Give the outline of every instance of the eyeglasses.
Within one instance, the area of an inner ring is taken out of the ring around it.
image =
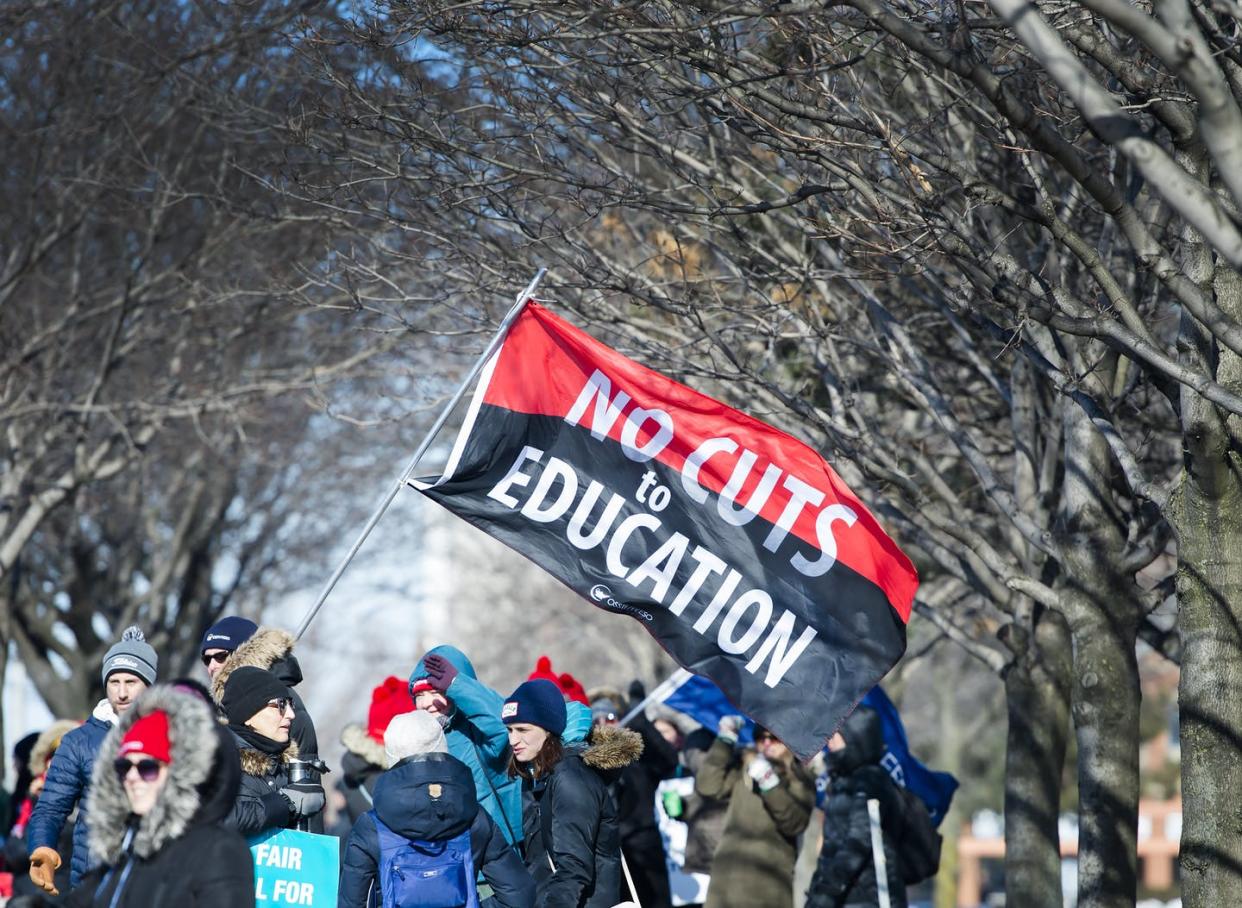
[[[213,662],[221,664],[229,657],[230,653],[227,651],[221,651],[209,654],[202,654],[201,661],[205,667],[209,667]]]
[[[282,716],[292,704],[292,699],[287,697],[282,697],[269,700],[265,707],[276,709]]]
[[[114,760],[114,769],[119,780],[123,783],[129,774],[131,769],[136,769],[141,780],[145,782],[152,782],[157,778],[163,765],[161,761],[151,758],[146,758],[136,762],[122,757]]]
[[[755,735],[755,742],[759,744],[771,741],[774,742],[778,740],[775,735],[768,733],[760,733]]]

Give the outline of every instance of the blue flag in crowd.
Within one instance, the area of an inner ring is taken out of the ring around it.
[[[739,710],[730,703],[718,687],[707,678],[691,674],[682,684],[674,689],[663,701],[666,706],[686,714],[713,732],[717,727],[721,718],[726,715],[740,715]],[[739,735],[739,742],[748,745],[753,743],[753,722],[747,718]]]
[[[878,684],[864,696],[860,704],[874,709],[881,721],[886,750],[882,763],[897,783],[919,797],[926,805],[933,823],[938,826],[949,809],[952,797],[959,784],[955,777],[948,773],[930,770],[910,753],[903,724],[897,708]]]
[[[860,703],[874,710],[880,718],[886,750],[882,763],[896,782],[916,795],[925,803],[934,824],[939,825],[948,811],[953,795],[960,783],[949,773],[930,770],[910,753],[904,726],[896,707],[880,687],[876,685]],[[697,675],[690,675],[662,699],[665,705],[689,716],[709,729],[715,729],[723,715],[735,715],[739,712],[712,681]],[[747,720],[740,737],[741,742],[749,745],[753,740],[753,723]],[[822,795],[826,791],[826,775],[817,786]]]

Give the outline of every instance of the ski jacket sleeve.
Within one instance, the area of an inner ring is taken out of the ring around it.
[[[479,733],[475,743],[480,755],[489,765],[490,770],[507,763],[508,731],[500,717],[504,701],[502,696],[465,672],[459,672],[450,685],[447,695],[466,720]]]
[[[35,806],[27,827],[27,840],[30,853],[41,846],[57,850],[62,828],[84,792],[93,765],[93,749],[85,746],[85,739],[81,729],[75,729],[67,734],[56,751],[48,768],[43,790]]]
[[[537,902],[541,908],[579,908],[583,893],[595,884],[595,852],[607,791],[603,781],[590,770],[584,768],[579,771],[562,772],[553,780],[545,799],[551,798],[551,803],[543,808],[551,811],[550,820],[543,824],[549,833],[545,844],[555,872],[539,883]]]
[[[790,769],[782,777],[780,784],[768,791],[760,793],[765,808],[781,834],[788,838],[793,838],[802,833],[809,822],[814,801],[813,788],[800,776]]]
[[[343,859],[338,894],[338,908],[367,908],[369,897],[378,875],[379,841],[375,825],[370,816],[364,813],[355,823],[347,842]]]
[[[724,800],[729,798],[742,772],[734,759],[733,745],[717,737],[708,750],[695,777],[695,790],[700,796]]]
[[[509,844],[486,810],[479,809],[471,829],[471,840],[474,863],[493,890],[493,898],[487,903],[495,908],[534,908],[536,891],[534,881],[513,846]]]

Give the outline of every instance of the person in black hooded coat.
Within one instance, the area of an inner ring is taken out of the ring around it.
[[[903,809],[896,785],[889,774],[879,763],[885,750],[879,716],[871,709],[860,706],[848,717],[828,744],[827,762],[831,775],[823,829],[824,840],[818,864],[808,893],[807,908],[873,908],[879,904],[876,871],[867,802],[872,799],[879,801],[890,908],[906,908],[907,899],[895,843],[899,839],[903,821]]]
[[[190,694],[161,685],[150,689],[124,714],[102,744],[91,785],[89,843],[93,860],[101,862],[59,904],[79,908],[243,908],[255,905],[253,859],[243,837],[218,825],[234,803],[240,778],[237,752],[205,702]],[[133,814],[131,803],[113,762],[135,723],[158,712],[166,714],[170,755],[165,780],[152,807],[141,816]]]
[[[558,686],[543,678],[522,683],[502,706],[502,719],[508,727],[512,756],[509,773],[522,780],[524,801],[524,859],[537,887],[537,904],[542,908],[611,908],[621,900],[624,889],[618,809],[612,790],[620,771],[638,759],[643,749],[642,737],[628,729],[601,725],[592,730],[587,746],[566,745],[562,738],[567,722],[566,707]]]
[[[443,730],[431,715],[421,712],[401,715],[393,719],[386,736],[387,756],[398,761],[374,783],[374,815],[393,832],[405,838],[425,842],[445,842],[469,830],[473,864],[493,890],[492,898],[482,903],[493,908],[534,908],[535,886],[522,861],[486,811],[479,807],[471,768],[449,754]],[[379,835],[372,813],[367,811],[356,821],[345,848],[338,898],[338,908],[370,908],[383,902],[378,879],[381,851]]]

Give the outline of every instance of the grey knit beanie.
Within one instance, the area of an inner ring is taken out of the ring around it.
[[[392,719],[384,734],[385,749],[390,767],[405,758],[416,754],[437,753],[449,753],[444,731],[434,716],[422,710],[417,710],[412,712],[401,714]]]
[[[141,678],[149,685],[154,684],[157,677],[158,657],[153,647],[146,642],[143,632],[135,625],[125,629],[120,640],[107,651],[103,662],[102,675],[105,686],[110,675],[116,672],[129,672]]]

